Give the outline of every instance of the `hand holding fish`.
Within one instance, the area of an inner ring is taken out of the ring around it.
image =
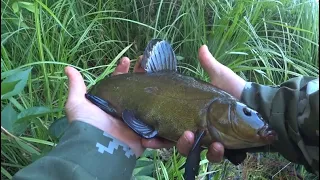
[[[174,146],[173,142],[161,138],[145,139],[141,138],[134,133],[125,125],[120,121],[105,113],[94,105],[84,98],[80,98],[86,93],[86,88],[82,77],[80,73],[72,67],[67,67],[65,71],[69,79],[69,93],[68,100],[66,104],[67,116],[70,121],[75,120],[85,121],[90,124],[98,128],[107,132],[111,131],[110,133],[116,137],[129,144],[135,150],[137,157],[143,152],[144,148],[151,148],[155,149],[162,148],[168,148]],[[240,96],[242,89],[245,83],[243,79],[238,76],[229,69],[218,62],[215,59],[208,50],[207,46],[203,45],[199,50],[199,60],[202,66],[210,75],[212,84],[233,94]],[[194,134],[190,131],[186,131],[181,137],[178,142],[177,145],[178,150],[181,154],[186,156],[189,152],[194,142]],[[224,148],[222,144],[218,142],[215,142],[209,147],[207,157],[212,162],[219,162],[222,160],[224,152]],[[128,73],[130,65],[130,61],[127,57],[120,59],[120,62],[113,73],[113,75]],[[142,56],[140,58],[135,65],[134,72],[144,72],[144,69],[141,68],[140,63]],[[86,115],[80,112],[83,112],[82,108],[85,108],[85,112],[89,109],[94,112],[92,115]],[[224,82],[228,82],[239,83],[236,85],[224,84]],[[127,130],[125,134],[120,135],[119,131],[123,132],[123,129]],[[230,87],[238,87],[238,89],[230,89]],[[110,119],[110,121],[100,120],[101,119]],[[120,128],[113,128],[118,126]],[[129,139],[126,140],[127,136]],[[238,92],[234,90],[239,90]]]

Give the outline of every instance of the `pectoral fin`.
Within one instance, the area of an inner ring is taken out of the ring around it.
[[[136,118],[132,112],[128,110],[124,110],[122,114],[122,118],[127,125],[134,131],[142,137],[148,139],[153,138],[158,134],[157,130],[156,130],[152,127],[146,124],[140,120]]]
[[[92,103],[97,106],[102,110],[107,113],[115,117],[118,117],[116,109],[107,101],[102,99],[98,97],[87,93],[86,95],[85,93],[85,97]]]
[[[195,138],[193,146],[191,150],[188,155],[185,165],[185,172],[184,176],[185,180],[194,180],[196,175],[198,175],[199,169],[200,158],[200,154],[203,149],[201,146],[200,142],[201,140],[205,135],[205,131],[203,130],[198,130],[195,134]]]

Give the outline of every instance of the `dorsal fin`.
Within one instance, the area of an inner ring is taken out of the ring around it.
[[[148,44],[144,52],[142,62],[141,60],[141,65],[144,70],[149,73],[157,72],[162,71],[177,71],[177,60],[174,52],[169,42],[159,39],[152,39]]]

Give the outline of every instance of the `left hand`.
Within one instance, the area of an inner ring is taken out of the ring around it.
[[[69,89],[68,98],[65,107],[68,121],[71,123],[73,121],[80,121],[85,122],[91,125],[108,133],[129,146],[133,151],[138,158],[141,155],[145,149],[142,145],[141,141],[141,137],[139,136],[120,120],[117,119],[106,113],[99,108],[84,97],[87,90],[83,78],[79,72],[75,69],[71,67],[66,67],[65,72],[69,80]],[[115,75],[128,72],[130,64],[130,60],[125,57],[121,59],[119,66],[118,65],[113,73]]]

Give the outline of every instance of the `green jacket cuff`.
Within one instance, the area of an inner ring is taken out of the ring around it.
[[[127,145],[99,129],[86,123],[79,121],[73,121],[55,148],[45,156],[36,161],[20,171],[15,175],[14,179],[81,179],[122,179],[130,179],[136,162],[136,158],[132,150]]]
[[[318,89],[317,78],[302,76],[300,77],[293,78],[277,86],[266,86],[251,82],[247,82],[241,96],[240,101],[259,112],[262,116],[278,134],[278,140],[272,144],[272,148],[273,148],[287,159],[293,162],[305,165],[309,170],[311,165],[316,172],[319,169],[314,162],[318,162],[318,155],[314,155],[318,150],[318,145],[316,145],[319,140],[319,135],[315,134],[318,132],[319,118],[318,114],[319,105],[318,94]]]

